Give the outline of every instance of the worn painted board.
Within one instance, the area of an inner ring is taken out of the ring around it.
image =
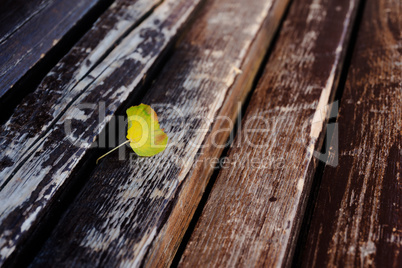
[[[167,64],[141,102],[149,104],[157,111],[161,126],[167,133],[170,139],[169,146],[165,151],[151,158],[140,158],[133,156],[131,150],[125,150],[124,158],[119,161],[117,153],[104,159],[94,171],[81,193],[70,207],[32,265],[37,268],[49,265],[60,266],[80,266],[85,264],[104,266],[143,266],[147,267],[168,266],[171,262],[201,197],[213,168],[209,160],[220,155],[232,128],[227,119],[235,120],[239,107],[250,89],[257,71],[286,7],[286,1],[253,1],[252,5],[247,0],[208,0]],[[213,146],[214,142],[222,146]]]
[[[215,182],[201,215],[187,245],[179,264],[180,267],[285,267],[290,265],[313,176],[318,161],[315,150],[321,147],[325,133],[328,109],[336,88],[359,1],[340,0],[294,0],[292,4],[261,78],[251,99],[241,125],[240,129]]]
[[[322,179],[311,221],[301,260],[302,267],[402,267],[402,109],[402,3],[397,0],[383,0],[379,1],[367,0],[343,95],[338,119],[339,129],[339,162],[337,167],[326,166]]]
[[[65,112],[69,105],[86,90],[86,86],[78,86],[79,82],[88,78],[90,73],[110,52],[141,20],[144,16],[154,8],[158,1],[140,0],[135,1],[129,0],[117,0],[99,19],[92,28],[50,72],[35,91],[24,98],[8,121],[0,127],[1,134],[0,139],[0,189],[3,189],[12,176],[35,150],[42,137],[52,129],[54,125]]]
[[[144,79],[153,76],[153,69],[163,57],[167,48],[173,45],[177,37],[182,31],[188,20],[199,5],[200,0],[166,0],[154,10],[152,14],[130,33],[92,70],[80,80],[70,89],[71,95],[67,95],[57,104],[62,111],[56,116],[51,118],[51,122],[45,121],[44,126],[48,129],[39,136],[26,154],[26,158],[22,159],[12,172],[0,192],[0,264],[13,254],[24,242],[56,200],[63,186],[70,182],[71,176],[86,159],[86,155],[97,136],[110,120],[118,108],[122,107],[130,95],[135,94],[141,91]]]
[[[40,1],[26,2],[22,3],[19,1],[7,1],[2,4],[2,9],[10,9],[18,12],[3,14],[7,17],[11,17],[15,14],[17,18],[11,19],[9,27],[3,25],[3,35],[0,40],[0,101],[3,102],[4,97],[13,90],[13,86],[19,81],[41,61],[59,42],[63,43],[66,41],[65,36],[74,29],[81,27],[85,17],[92,11],[104,5],[109,1],[103,0],[71,0],[67,1],[59,0]],[[26,15],[26,19],[17,19],[22,15]],[[8,21],[3,21],[4,24],[8,24]],[[11,93],[18,95],[15,91]]]

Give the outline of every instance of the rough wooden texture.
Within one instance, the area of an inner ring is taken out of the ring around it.
[[[233,121],[238,111],[238,101],[244,100],[275,30],[285,9],[286,1],[256,1],[244,8],[248,1],[242,0],[232,0],[216,1],[209,0],[162,72],[142,101],[156,108],[161,125],[168,133],[170,146],[162,153],[150,158],[129,158],[132,153],[127,149],[124,160],[118,160],[117,154],[111,155],[102,161],[90,177],[86,186],[71,206],[34,262],[33,266],[41,267],[50,265],[67,267],[84,265],[93,266],[142,266],[152,267],[169,265],[201,197],[205,186],[213,169],[208,160],[219,155],[223,147],[212,146],[213,140],[219,144],[225,143],[232,126],[219,116],[226,116]]]
[[[302,261],[304,267],[402,267],[402,102],[402,15],[402,6],[399,0],[367,0],[365,9],[343,95],[338,119],[339,129],[339,165],[335,167],[326,166],[324,172],[304,250]]]
[[[69,182],[70,176],[76,172],[79,165],[86,158],[86,153],[97,136],[114,114],[119,107],[123,106],[130,94],[138,92],[146,75],[152,76],[152,68],[163,55],[165,49],[173,44],[176,37],[200,2],[199,0],[166,0],[144,21],[136,28],[104,59],[91,70],[79,68],[73,71],[79,74],[89,72],[81,78],[73,79],[76,83],[72,87],[68,86],[71,81],[67,79],[65,83],[49,78],[43,86],[53,89],[68,87],[57,94],[47,94],[40,90],[51,99],[42,98],[43,107],[37,106],[36,115],[30,120],[35,120],[39,124],[38,131],[21,132],[26,135],[20,136],[20,141],[28,138],[30,133],[34,135],[31,145],[25,144],[21,148],[26,149],[23,159],[10,160],[13,169],[4,183],[0,193],[0,264],[15,252],[34,229],[51,205],[55,202],[62,187]],[[46,103],[51,102],[53,98],[59,99],[53,102],[52,109],[47,109]],[[113,35],[118,23],[111,28],[106,36]],[[21,107],[26,110],[25,116],[33,114],[28,107]],[[91,53],[85,49],[89,55],[84,54],[85,59],[91,60]],[[6,148],[7,154],[11,154],[15,150]],[[80,56],[78,60],[72,63],[81,63]],[[53,73],[56,79],[60,73]],[[17,127],[14,132],[23,130]],[[72,74],[66,74],[67,78]]]
[[[12,176],[35,150],[38,144],[46,133],[50,131],[72,102],[81,95],[95,78],[92,72],[125,35],[129,33],[138,23],[140,19],[156,5],[159,1],[139,0],[135,1],[129,0],[117,0],[99,19],[92,28],[51,71],[32,94],[28,95],[15,110],[15,112],[7,122],[0,127],[1,132],[0,141],[0,189],[3,189]],[[111,58],[105,65],[109,64],[115,59]]]
[[[314,150],[321,147],[325,131],[327,104],[331,102],[334,89],[338,84],[339,74],[359,1],[340,0],[295,0],[292,4],[277,41],[241,124],[241,129],[228,153],[226,163],[220,172],[179,264],[180,267],[274,267],[289,266],[291,262],[296,240],[317,161]]]
[[[6,1],[6,3],[2,3],[2,12],[6,18],[11,18],[10,25],[7,21],[3,21],[2,34],[0,44],[0,99],[13,88],[13,86],[49,52],[61,41],[66,41],[62,38],[75,27],[79,27],[81,22],[86,15],[98,5],[107,1],[101,0],[71,0],[67,1],[59,0],[50,0],[46,1],[15,1]],[[17,16],[13,17],[11,13],[15,11]]]
[[[0,11],[0,43],[4,42],[8,38],[15,32],[19,29],[26,23],[43,10],[49,4],[49,0],[34,0],[30,1],[20,0],[3,0],[1,4],[2,8]]]

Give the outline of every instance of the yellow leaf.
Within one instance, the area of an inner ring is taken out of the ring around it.
[[[163,151],[166,147],[168,142],[168,137],[166,133],[160,128],[157,116],[155,111],[148,105],[140,104],[140,105],[131,107],[127,109],[128,121],[128,126],[127,137],[134,152],[140,156],[152,156],[158,153]]]
[[[125,144],[129,143],[134,152],[140,156],[152,156],[162,151],[166,148],[168,141],[168,135],[160,128],[157,116],[154,110],[149,105],[141,104],[140,105],[131,107],[126,111],[128,116],[128,122],[127,141],[119,145],[103,155],[96,160],[96,164],[101,159]]]

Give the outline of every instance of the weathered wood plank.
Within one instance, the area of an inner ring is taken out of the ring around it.
[[[204,188],[213,169],[207,159],[218,156],[224,146],[212,146],[213,142],[220,144],[225,143],[231,130],[230,124],[223,132],[221,128],[229,123],[224,117],[234,121],[238,111],[238,101],[243,101],[250,87],[275,30],[285,9],[286,1],[255,1],[244,8],[248,1],[242,0],[231,0],[217,1],[209,0],[166,66],[142,101],[156,108],[161,125],[169,134],[170,146],[163,153],[151,158],[134,158],[130,161],[131,152],[125,151],[125,160],[117,160],[117,154],[104,159],[94,172],[80,195],[72,205],[35,261],[33,266],[79,266],[84,264],[107,266],[136,266],[141,265],[151,267],[169,265],[201,197]],[[61,237],[69,237],[63,243],[59,243]]]
[[[278,267],[290,265],[305,206],[305,200],[310,190],[313,174],[318,160],[314,157],[316,148],[321,148],[325,132],[327,105],[332,99],[336,87],[357,8],[358,1],[340,0],[294,0],[260,81],[252,97],[242,122],[240,131],[228,153],[227,159],[218,176],[202,213],[179,264],[180,267]]]
[[[118,108],[122,106],[131,94],[140,91],[146,75],[152,77],[154,65],[163,57],[165,49],[171,46],[200,2],[199,0],[166,0],[145,20],[136,28],[104,59],[91,71],[75,84],[61,101],[54,104],[59,115],[46,120],[43,124],[46,129],[33,143],[25,158],[16,166],[0,193],[0,264],[10,257],[36,227],[41,218],[56,200],[60,189],[69,182],[70,175],[76,172],[79,164],[83,162],[92,143],[100,132],[109,121]],[[104,108],[104,110],[90,109],[95,106]],[[78,69],[80,74],[83,69]],[[54,98],[53,94],[48,97]],[[59,87],[64,86],[63,82]]]
[[[324,172],[301,261],[304,267],[402,267],[402,131],[402,34],[402,6],[400,1],[394,0],[368,1],[366,4],[343,95],[338,119],[339,129],[339,164],[335,167],[326,166]]]
[[[7,10],[10,5],[10,11],[20,10],[15,14],[27,15],[26,19],[21,19],[15,18],[8,27],[3,26],[3,35],[0,40],[0,101],[24,75],[38,64],[46,54],[50,51],[60,42],[65,42],[64,36],[73,29],[82,26],[80,23],[86,15],[101,5],[105,5],[106,0],[71,0],[67,1],[59,0],[49,0],[47,1],[35,1],[30,5],[30,1],[16,2],[8,1],[2,5],[2,9]],[[6,17],[11,17],[10,13],[5,13]],[[6,26],[9,21],[2,21]]]
[[[86,87],[76,85],[81,81],[98,65],[124,36],[128,34],[139,22],[160,0],[139,0],[135,1],[129,0],[117,0],[99,19],[92,28],[52,70],[44,79],[36,91],[29,95],[18,105],[10,119],[0,127],[0,189],[4,188],[6,183],[25,161],[27,156],[34,152],[38,143],[45,134],[50,130],[74,99],[78,97],[85,91]]]
[[[20,0],[5,0],[1,2],[2,8],[0,11],[0,43],[4,42],[8,38],[16,31],[35,16],[39,14],[49,3],[49,0],[34,0],[30,1]]]

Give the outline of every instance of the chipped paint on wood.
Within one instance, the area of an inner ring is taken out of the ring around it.
[[[26,157],[35,151],[43,135],[50,131],[59,118],[65,111],[67,106],[84,91],[87,84],[79,84],[98,63],[123,35],[124,36],[158,1],[141,0],[132,2],[125,0],[119,0],[112,5],[93,27],[77,44],[51,71],[44,79],[36,91],[25,98],[8,121],[1,126],[0,147],[0,159],[9,158],[13,164],[5,165],[0,165],[0,187],[3,188],[11,175],[26,161]]]
[[[9,177],[9,181],[0,192],[1,223],[0,228],[3,237],[7,242],[2,249],[4,255],[0,255],[0,263],[4,262],[15,250],[15,245],[21,245],[27,233],[32,232],[48,208],[55,202],[54,197],[71,176],[91,145],[94,139],[111,119],[115,112],[127,100],[128,96],[140,88],[140,83],[145,75],[149,73],[152,66],[161,56],[163,51],[172,43],[200,2],[199,0],[166,0],[142,23],[121,42],[110,54],[73,88],[70,92],[78,90],[80,94],[75,93],[68,95],[58,103],[64,107],[58,116],[45,123],[52,126],[48,131],[40,134],[28,154],[27,158],[22,161],[23,165],[15,167]],[[99,111],[95,109],[87,109],[83,116],[81,109],[76,109],[82,104],[94,104],[103,102],[104,101],[109,113],[99,122]],[[144,64],[135,58],[131,57],[132,52],[141,50],[141,56],[149,60]],[[69,120],[74,124],[71,135],[66,135],[65,130],[66,125]],[[155,25],[154,20],[159,20],[161,24]],[[23,225],[25,230],[20,230]]]
[[[143,100],[154,108],[170,140],[169,147],[163,152],[151,158],[133,158],[141,162],[129,163],[130,152],[126,150],[125,161],[120,161],[112,156],[98,166],[89,180],[88,184],[66,215],[67,221],[63,220],[43,250],[35,261],[35,266],[61,262],[76,265],[82,264],[82,260],[89,259],[98,264],[113,266],[127,265],[164,266],[169,265],[179,244],[193,212],[198,205],[199,199],[191,196],[200,197],[213,168],[208,166],[203,170],[199,160],[205,157],[217,157],[223,149],[212,146],[210,129],[217,131],[221,126],[215,122],[219,116],[227,116],[234,121],[238,111],[236,100],[242,101],[250,89],[256,73],[286,6],[285,1],[255,1],[250,8],[244,9],[245,0],[230,0],[218,1],[208,0],[200,14]],[[254,32],[242,33],[237,24],[216,23],[212,28],[210,22],[212,18],[218,19],[223,11],[245,19],[241,23],[246,26],[258,24]],[[65,232],[79,235],[71,239],[82,245],[76,255],[68,252],[68,243],[56,246],[58,237],[63,236]],[[81,218],[79,225],[75,224],[76,231],[71,233],[69,221],[75,222]],[[219,142],[225,143],[231,129],[219,137]],[[213,51],[224,51],[222,58],[212,57]],[[91,199],[91,212],[83,207]],[[233,66],[243,71],[242,75],[233,71]],[[205,53],[205,49],[210,49],[211,54]]]
[[[63,37],[77,27],[80,27],[80,23],[89,13],[105,3],[99,0],[71,0],[69,1],[55,0],[35,4],[25,3],[31,10],[32,14],[29,14],[26,19],[16,23],[4,37],[0,43],[0,101],[3,101],[3,99],[13,86],[22,79],[33,68],[41,62],[41,54],[46,54],[50,52]],[[3,3],[3,8],[7,10],[8,7],[18,6],[20,1],[15,1],[17,3],[12,3],[13,1],[6,1],[9,3]],[[11,17],[15,16],[27,7],[19,6],[16,11]],[[8,22],[3,22],[5,29]]]
[[[330,103],[339,78],[338,70],[342,63],[356,11],[358,1],[329,1],[297,0],[293,2],[261,79],[252,97],[238,134],[228,155],[229,162],[234,164],[228,168],[221,169],[204,209],[180,262],[179,267],[281,267],[290,265],[305,205],[317,160],[313,155],[313,149],[320,148],[324,137],[326,117],[317,122],[320,114],[325,114],[325,106]],[[250,129],[261,129],[266,131],[248,135]],[[340,12],[334,14],[335,5],[343,7]],[[334,25],[333,21],[342,22]]]
[[[301,262],[304,267],[402,267],[402,242],[402,186],[401,182],[402,164],[402,86],[401,82],[402,68],[398,63],[402,57],[402,16],[402,6],[400,1],[393,0],[369,1],[366,4],[343,95],[338,118],[339,130],[339,166],[325,168],[314,210]]]

